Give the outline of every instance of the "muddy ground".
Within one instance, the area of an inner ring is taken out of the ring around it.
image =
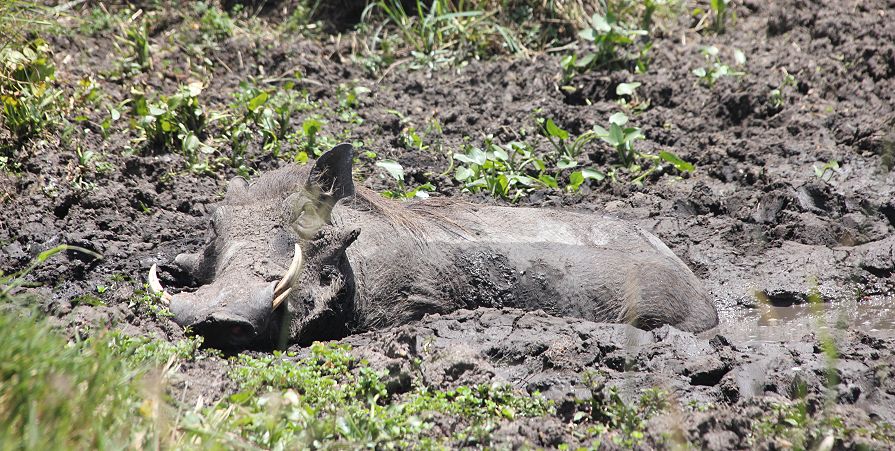
[[[776,399],[793,399],[806,390],[811,409],[828,409],[854,428],[895,421],[895,310],[895,12],[893,2],[737,1],[735,26],[723,35],[695,33],[685,15],[658,33],[648,73],[635,75],[623,70],[585,73],[573,79],[574,91],[560,89],[559,55],[538,53],[526,59],[504,57],[436,70],[393,69],[373,76],[351,60],[351,42],[302,38],[267,40],[238,34],[210,50],[203,101],[212,109],[225,110],[240,82],[251,76],[280,76],[300,71],[311,98],[337,105],[337,85],[347,83],[370,88],[357,111],[364,123],[351,128],[351,137],[383,157],[399,160],[415,184],[432,181],[438,195],[485,203],[506,202],[462,193],[458,182],[443,174],[450,164],[444,153],[489,133],[502,141],[517,139],[524,130],[545,151],[549,145],[535,134],[534,111],[578,135],[618,110],[615,86],[635,79],[650,107],[632,118],[647,138],[637,148],[646,151],[670,150],[697,166],[693,174],[662,173],[642,184],[593,182],[576,194],[542,190],[522,198],[517,204],[604,212],[637,222],[663,239],[707,284],[722,316],[718,329],[699,337],[664,328],[652,332],[509,310],[462,311],[389,330],[344,339],[375,366],[388,369],[398,391],[417,378],[439,387],[501,380],[557,400],[558,414],[551,422],[508,421],[494,435],[501,443],[552,446],[576,440],[565,403],[592,397],[583,374],[596,371],[600,384],[619,386],[622,396],[637,396],[641,388],[663,387],[684,405],[691,401],[713,406],[705,411],[685,410],[659,417],[653,435],[672,432],[700,447],[723,449],[749,447],[750,421],[762,416]],[[78,157],[55,135],[20,149],[20,172],[0,177],[5,212],[0,227],[0,269],[7,272],[22,267],[39,252],[64,242],[90,248],[105,256],[99,262],[72,252],[46,263],[31,274],[43,308],[72,334],[107,325],[175,340],[183,335],[172,322],[149,315],[132,302],[150,265],[158,262],[167,285],[182,283],[172,264],[175,254],[197,250],[203,242],[209,204],[220,199],[232,169],[199,176],[183,171],[183,157],[177,153],[130,152],[132,132],[121,128],[104,141],[95,133],[77,138],[77,145],[100,152],[115,169],[86,191],[72,187]],[[74,86],[80,78],[112,66],[114,53],[108,38],[60,35],[51,40],[60,83]],[[746,54],[745,76],[722,78],[712,89],[699,85],[690,70],[705,64],[700,47],[714,44],[728,61],[736,48]],[[228,362],[208,360],[185,368],[181,387],[193,397],[217,398],[233,389],[221,380]],[[406,150],[397,137],[409,123],[421,129],[434,117],[443,127],[437,138],[445,151]],[[137,80],[162,92],[172,92],[186,77],[160,70]],[[358,169],[358,181],[379,191],[394,186],[370,163]],[[286,164],[252,144],[247,152],[260,172]],[[111,99],[124,100],[134,80],[100,80]],[[837,344],[836,379],[831,384],[823,343],[829,336]],[[775,107],[769,93],[782,84],[785,68],[797,82],[783,90],[784,104]],[[610,150],[595,142],[585,150],[595,165],[606,165]],[[99,285],[109,286],[98,307],[82,300]],[[813,169],[835,159],[841,168],[818,178]],[[160,41],[173,23],[162,23],[151,35]],[[344,124],[332,120],[325,129],[335,135]],[[185,57],[170,52],[173,67],[183,66]],[[420,371],[408,367],[415,356],[424,359]],[[823,303],[809,304],[816,292]]]

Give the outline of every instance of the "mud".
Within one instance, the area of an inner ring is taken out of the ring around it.
[[[665,434],[676,429],[682,433],[676,439],[700,449],[727,449],[769,445],[754,437],[748,421],[759,421],[770,401],[785,399],[804,399],[809,408],[816,409],[829,400],[834,400],[835,413],[859,424],[866,422],[892,422],[895,418],[895,396],[891,381],[870,376],[888,373],[895,362],[894,340],[877,340],[862,332],[837,330],[807,334],[793,341],[737,345],[721,335],[698,337],[667,326],[648,332],[625,325],[600,324],[578,319],[553,317],[541,311],[527,313],[521,310],[481,308],[473,311],[463,310],[447,315],[432,315],[417,323],[388,331],[358,335],[342,340],[355,348],[354,354],[369,361],[373,367],[387,372],[390,389],[397,394],[419,385],[447,389],[470,384],[507,383],[554,400],[560,422],[530,428],[525,422],[506,422],[498,431],[498,441],[519,446],[551,447],[561,443],[578,444],[573,433],[564,427],[582,407],[580,402],[602,397],[610,386],[617,389],[624,402],[635,403],[644,388],[660,387],[680,406],[718,405],[709,414],[671,409],[667,414],[652,419],[650,440],[653,446],[674,445]],[[822,349],[821,337],[834,340],[842,358],[833,365]],[[748,419],[737,425],[723,421],[728,415]],[[827,371],[835,364],[836,382],[831,383]]]
[[[523,130],[543,152],[549,145],[536,137],[533,110],[578,134],[617,111],[615,85],[636,79],[651,107],[631,118],[648,139],[637,144],[640,151],[670,150],[696,165],[696,172],[681,178],[660,171],[642,186],[601,182],[584,187],[578,195],[545,190],[521,199],[520,204],[604,212],[634,221],[657,235],[707,283],[722,316],[715,336],[696,337],[665,328],[653,332],[513,311],[465,312],[347,339],[358,352],[402,379],[410,356],[432,353],[420,377],[432,385],[501,381],[541,391],[560,401],[591,396],[580,387],[582,370],[602,370],[607,384],[618,385],[627,396],[657,384],[684,401],[713,402],[716,408],[671,419],[694,444],[717,449],[747,447],[746,431],[772,400],[794,398],[790,388],[797,377],[818,400],[823,387],[818,335],[836,336],[840,356],[833,408],[852,425],[891,422],[894,390],[890,377],[895,345],[895,149],[895,5],[888,2],[788,1],[737,1],[737,19],[730,32],[722,35],[694,33],[688,16],[667,27],[654,44],[649,72],[635,77],[625,71],[587,73],[574,78],[575,92],[560,91],[559,55],[536,55],[527,60],[473,61],[461,68],[430,71],[391,70],[380,80],[351,62],[349,43],[236,36],[207,51],[214,67],[195,69],[209,80],[201,99],[209,109],[226,110],[239,83],[249,77],[282,76],[299,70],[312,99],[335,105],[337,85],[351,82],[371,89],[357,112],[364,121],[350,133],[381,157],[399,160],[414,184],[430,181],[438,188],[434,196],[454,196],[481,203],[503,203],[483,196],[464,194],[445,173],[450,164],[443,152],[406,150],[396,137],[404,126],[392,109],[420,128],[436,117],[444,130],[437,138],[446,150],[459,150],[467,135],[475,142],[488,133],[500,140],[519,139]],[[200,249],[210,205],[221,199],[232,168],[208,177],[188,174],[181,155],[140,150],[132,144],[133,133],[124,127],[103,140],[94,132],[77,135],[74,145],[54,135],[23,148],[17,156],[19,174],[0,174],[0,201],[6,211],[0,223],[0,267],[5,273],[22,267],[42,251],[64,242],[89,248],[105,255],[99,262],[72,252],[41,265],[30,277],[39,305],[72,335],[110,326],[175,340],[183,335],[171,321],[156,318],[135,302],[150,264],[159,263],[166,284],[190,284],[173,266],[174,255]],[[73,89],[81,77],[113,66],[115,55],[109,39],[62,36],[51,39],[60,83]],[[747,56],[744,76],[721,79],[712,90],[698,85],[690,70],[705,64],[699,48],[715,44],[728,64],[737,48]],[[508,442],[550,446],[575,438],[566,434],[567,421],[562,418],[530,426],[522,419],[505,425],[497,434]],[[187,78],[172,74],[127,80],[99,79],[109,100],[124,101],[131,85],[140,82],[160,92],[172,92]],[[187,388],[184,397],[213,399],[233,388],[202,374],[222,375],[227,362],[212,360],[186,372],[208,382]],[[115,169],[108,175],[81,174],[74,150],[77,146],[100,152]],[[360,183],[378,190],[394,187],[371,163],[357,173]],[[252,144],[247,157],[260,172],[286,164]],[[769,95],[782,81],[785,68],[798,82],[785,90],[783,105],[773,106]],[[612,151],[595,144],[585,150],[595,165],[607,162]],[[191,63],[176,51],[160,51],[156,58],[169,58],[171,67],[185,67]],[[842,168],[819,178],[814,170],[834,158]],[[323,131],[333,135],[347,125],[333,118]],[[174,23],[162,23],[151,35],[159,42]],[[72,185],[81,175],[97,185],[88,191]],[[84,302],[87,294],[97,297],[102,305]],[[97,111],[86,127],[103,120]],[[98,295],[97,285],[110,287]]]

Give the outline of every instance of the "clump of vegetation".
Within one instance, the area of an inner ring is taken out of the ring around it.
[[[147,22],[143,21],[137,22],[130,21],[128,22],[122,22],[122,35],[115,35],[115,44],[122,56],[118,62],[119,67],[119,71],[122,76],[129,76],[152,69],[153,65]]]
[[[707,11],[700,7],[694,8],[692,15],[701,17],[699,24],[697,24],[696,29],[699,30],[706,28],[705,22],[710,20],[710,29],[714,32],[719,34],[725,32],[729,21],[736,20],[736,15],[731,6],[731,0],[710,0],[709,5],[709,10]]]
[[[653,417],[664,412],[670,405],[668,392],[658,388],[641,390],[641,396],[633,402],[626,402],[621,398],[616,387],[605,387],[600,376],[594,373],[586,373],[584,379],[585,384],[590,385],[593,395],[589,401],[582,404],[572,420],[582,425],[587,425],[584,429],[589,436],[611,441],[615,445],[629,448],[642,446],[647,433],[647,424]]]
[[[501,52],[501,48],[507,49],[509,54],[523,50],[512,31],[493,20],[492,15],[478,8],[477,2],[452,2],[445,0],[434,0],[429,4],[416,0],[411,11],[405,9],[406,2],[398,0],[380,0],[370,4],[365,11],[363,20],[367,27],[373,27],[375,22],[381,18],[382,22],[376,28],[369,40],[369,50],[365,65],[374,71],[388,66],[409,55],[411,68],[418,69],[458,64],[471,59],[477,59]]]
[[[786,102],[787,90],[792,88],[797,85],[795,77],[785,69],[782,69],[783,75],[783,79],[776,89],[771,90],[769,97],[769,101],[772,107],[776,109],[782,108]]]
[[[839,173],[840,166],[837,160],[832,159],[827,161],[827,162],[820,166],[816,165],[813,166],[814,173],[817,178],[825,182],[829,183],[835,175]]]
[[[432,413],[455,414],[463,427],[453,436],[455,440],[472,441],[483,438],[477,431],[490,431],[500,419],[545,415],[553,412],[550,404],[539,397],[519,394],[507,387],[486,385],[442,391],[419,387],[399,397],[389,394],[382,374],[375,371],[349,353],[349,348],[343,345],[325,345],[317,343],[312,346],[310,356],[299,361],[291,361],[281,354],[259,358],[240,356],[231,376],[242,385],[243,391],[229,398],[232,404],[215,406],[209,410],[206,418],[223,415],[222,428],[241,431],[242,437],[259,446],[307,447],[317,443],[332,443],[351,448],[363,447],[394,448],[437,446],[440,440],[425,433],[432,428]],[[255,419],[246,423],[245,418]]]
[[[226,39],[233,35],[236,25],[234,20],[229,13],[215,6],[202,2],[197,2],[194,5],[195,14],[200,18],[198,23],[200,33],[207,41],[221,41]],[[236,5],[232,13],[237,14],[241,11],[242,5]]]
[[[21,46],[7,45],[0,47],[0,104],[2,104],[2,125],[11,132],[18,144],[62,121],[58,100],[62,92],[55,87],[55,67],[51,58],[49,45],[41,39],[35,39]],[[7,153],[13,149],[0,144],[0,151]]]
[[[547,168],[543,160],[537,156],[531,146],[522,142],[513,142],[504,146],[498,145],[490,136],[485,138],[482,148],[466,144],[463,153],[455,153],[452,158],[460,164],[454,174],[456,180],[461,182],[465,190],[472,192],[484,191],[493,196],[517,200],[522,196],[539,186],[558,188],[555,178],[546,172]]]
[[[406,186],[405,179],[404,169],[402,165],[396,161],[385,159],[386,160],[377,161],[375,165],[384,169],[395,182],[398,187],[394,190],[387,190],[382,192],[382,195],[387,198],[397,198],[402,199],[419,198],[423,199],[429,197],[429,192],[435,191],[435,186],[428,182],[411,189]]]
[[[641,184],[648,176],[661,168],[659,163],[663,162],[668,163],[680,172],[692,172],[696,167],[669,151],[660,151],[658,155],[637,151],[634,146],[635,142],[645,138],[639,128],[628,125],[629,119],[624,113],[618,112],[609,117],[609,129],[596,125],[589,131],[582,134],[568,145],[569,133],[557,126],[550,120],[541,120],[542,132],[561,155],[559,168],[571,168],[577,165],[576,157],[585,143],[598,139],[611,146],[616,152],[617,165],[606,171],[613,181],[617,181],[620,169],[633,175],[632,183]],[[571,186],[575,189],[585,179],[603,180],[605,173],[587,169],[571,174]],[[646,163],[651,164],[645,169]]]
[[[0,370],[0,443],[26,449],[62,449],[143,446],[150,446],[159,432],[153,423],[160,413],[149,403],[141,412],[140,395],[143,390],[139,378],[144,372],[132,369],[120,356],[107,338],[76,342],[70,345],[62,338],[51,332],[47,324],[28,319],[1,314],[0,327],[5,331],[0,337],[0,358],[4,362]]]
[[[245,152],[249,139],[257,133],[262,136],[262,149],[278,157],[285,154],[296,162],[304,164],[311,158],[318,156],[337,143],[335,138],[320,134],[327,120],[318,113],[309,114],[297,125],[298,114],[320,110],[322,105],[318,102],[310,99],[310,95],[306,90],[298,89],[294,81],[287,81],[280,87],[265,89],[243,81],[230,107],[238,112],[226,127],[225,135],[231,143],[232,156],[227,159],[233,167],[245,167]],[[352,111],[357,104],[359,95],[363,94],[364,89],[344,88],[348,93],[343,94],[337,112],[343,116]]]
[[[881,422],[869,428],[849,426],[842,417],[823,412],[811,412],[808,400],[802,392],[796,400],[771,402],[762,417],[753,420],[750,441],[755,446],[768,442],[785,443],[791,449],[835,449],[837,443],[848,442],[856,443],[858,449],[869,449],[874,447],[870,443],[891,443],[895,438],[895,430],[890,423]]]
[[[145,142],[151,148],[172,152],[180,152],[186,159],[190,169],[199,172],[208,170],[207,158],[201,158],[213,152],[213,148],[202,142],[209,119],[204,108],[199,101],[199,96],[203,89],[202,83],[192,83],[187,86],[182,86],[174,95],[162,96],[157,101],[150,101],[141,93],[137,91],[132,107],[134,115],[138,118],[135,124],[141,134],[136,142]]]
[[[647,60],[646,55],[651,46],[648,42],[640,45],[640,38],[647,35],[647,31],[629,23],[619,12],[615,10],[613,2],[605,2],[606,9],[604,14],[596,13],[591,17],[590,26],[580,31],[579,36],[592,50],[581,55],[573,54],[568,55],[560,62],[567,81],[576,73],[590,71],[596,69],[616,67],[630,60],[636,61],[636,71],[641,72],[646,70]]]
[[[642,112],[648,109],[651,103],[649,99],[642,99],[637,93],[637,89],[641,86],[641,82],[631,82],[629,83],[619,83],[616,88],[616,94],[618,97],[617,103],[626,111],[636,113]]]
[[[712,89],[719,79],[726,77],[736,77],[745,75],[744,72],[735,70],[721,60],[719,54],[719,49],[714,46],[702,47],[701,52],[705,58],[709,66],[694,68],[692,73],[699,78],[700,82],[705,86]],[[745,64],[746,60],[745,56],[741,50],[734,49],[734,58],[736,66],[741,66]]]

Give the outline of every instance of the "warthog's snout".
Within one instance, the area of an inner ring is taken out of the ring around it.
[[[276,282],[260,283],[243,280],[238,282],[218,283],[204,286],[192,293],[182,293],[172,297],[170,306],[175,322],[184,327],[188,327],[195,333],[203,336],[207,345],[215,347],[244,347],[259,339],[259,334],[266,332],[272,312],[271,308]]]
[[[185,292],[172,295],[165,290],[158,279],[156,266],[151,267],[148,280],[151,290],[167,303],[176,323],[203,337],[206,345],[219,348],[243,348],[257,342],[269,343],[277,341],[279,327],[277,319],[283,315],[277,315],[278,308],[292,292],[303,262],[300,246],[296,244],[294,257],[284,276],[278,281],[263,281],[241,272],[218,278],[212,283],[202,286],[193,292]]]

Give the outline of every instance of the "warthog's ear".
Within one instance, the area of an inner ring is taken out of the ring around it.
[[[309,177],[306,188],[310,191],[319,191],[323,198],[322,200],[333,204],[340,199],[354,194],[355,192],[352,175],[353,148],[351,144],[343,143],[326,152],[317,159]]]
[[[225,195],[225,199],[232,200],[244,195],[248,189],[248,183],[245,178],[240,176],[236,176],[230,180],[227,187],[227,191]]]
[[[292,218],[290,222],[293,229],[304,239],[311,239],[323,225],[329,223],[332,209],[338,200],[353,195],[355,191],[352,176],[353,147],[349,144],[340,144],[318,158],[308,177],[303,192],[295,193],[287,198],[286,202],[291,210]]]

